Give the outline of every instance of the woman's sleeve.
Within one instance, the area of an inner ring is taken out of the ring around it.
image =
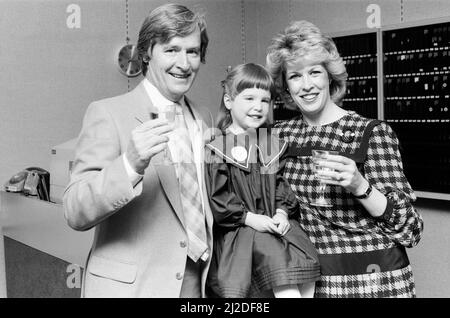
[[[298,210],[298,203],[297,199],[288,182],[284,177],[284,167],[286,162],[286,158],[282,157],[279,161],[279,168],[277,172],[276,185],[275,204],[276,208],[279,208],[283,210],[288,213],[289,218],[293,218]]]
[[[381,230],[395,242],[407,247],[411,247],[417,244],[420,240],[423,229],[423,222],[422,218],[412,204],[417,199],[403,171],[403,166],[401,156],[399,149],[399,142],[395,133],[387,123],[382,123],[375,127],[369,141],[369,146],[367,154],[367,159],[364,165],[364,171],[369,183],[385,195],[387,199],[387,207],[383,214],[377,218],[377,223]]]
[[[238,227],[244,225],[245,220],[247,213],[243,201],[239,199],[235,193],[231,191],[229,171],[226,163],[221,159],[211,154],[206,164],[206,184],[210,205],[215,222],[220,226],[230,228]]]

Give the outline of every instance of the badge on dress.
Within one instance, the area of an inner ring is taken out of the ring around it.
[[[346,143],[352,143],[355,137],[355,132],[351,129],[347,128],[349,129],[344,130],[346,131],[340,133],[341,140]]]
[[[231,149],[231,154],[236,161],[245,161],[247,158],[247,151],[244,147],[240,146],[236,146]]]

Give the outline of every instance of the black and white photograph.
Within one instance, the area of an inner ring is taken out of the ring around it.
[[[172,299],[169,312],[213,316],[276,313],[282,303],[302,307],[294,298],[450,298],[450,1],[443,0],[0,0],[0,298],[147,298]]]

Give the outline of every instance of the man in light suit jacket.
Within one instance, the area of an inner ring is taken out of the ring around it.
[[[134,90],[123,95],[94,102],[87,108],[78,142],[70,182],[64,194],[64,205],[65,217],[72,228],[82,231],[95,227],[95,236],[85,269],[82,290],[82,297],[204,297],[206,277],[212,253],[212,215],[209,207],[203,180],[203,132],[213,123],[209,110],[197,108],[185,95],[191,87],[201,64],[205,62],[205,56],[208,40],[204,19],[184,6],[175,4],[167,4],[153,10],[145,20],[139,34],[138,45],[139,57],[142,62],[144,79]],[[167,155],[169,161],[177,156],[181,138],[173,134],[179,127],[163,118],[152,119],[150,113],[157,113],[175,105],[184,120],[183,126],[194,161],[190,174],[189,191],[199,190],[188,194],[183,191],[183,182],[188,172],[181,164],[167,163]],[[191,194],[190,200],[197,201],[188,207],[185,198]],[[193,212],[197,218],[195,222],[191,220]]]

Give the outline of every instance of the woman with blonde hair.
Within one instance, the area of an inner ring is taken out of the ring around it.
[[[331,39],[324,36],[316,26],[306,21],[298,21],[290,24],[284,32],[274,37],[267,54],[267,65],[285,102],[299,108],[301,115],[278,125],[280,137],[289,143],[291,151],[287,159],[284,174],[300,204],[300,223],[317,249],[321,266],[321,278],[316,285],[316,297],[415,297],[415,288],[412,271],[405,249],[418,244],[423,230],[423,220],[412,204],[416,197],[404,174],[398,139],[389,125],[384,122],[365,118],[352,111],[348,111],[339,106],[345,94],[347,74],[344,63]],[[316,150],[335,151],[318,157],[311,156]]]

